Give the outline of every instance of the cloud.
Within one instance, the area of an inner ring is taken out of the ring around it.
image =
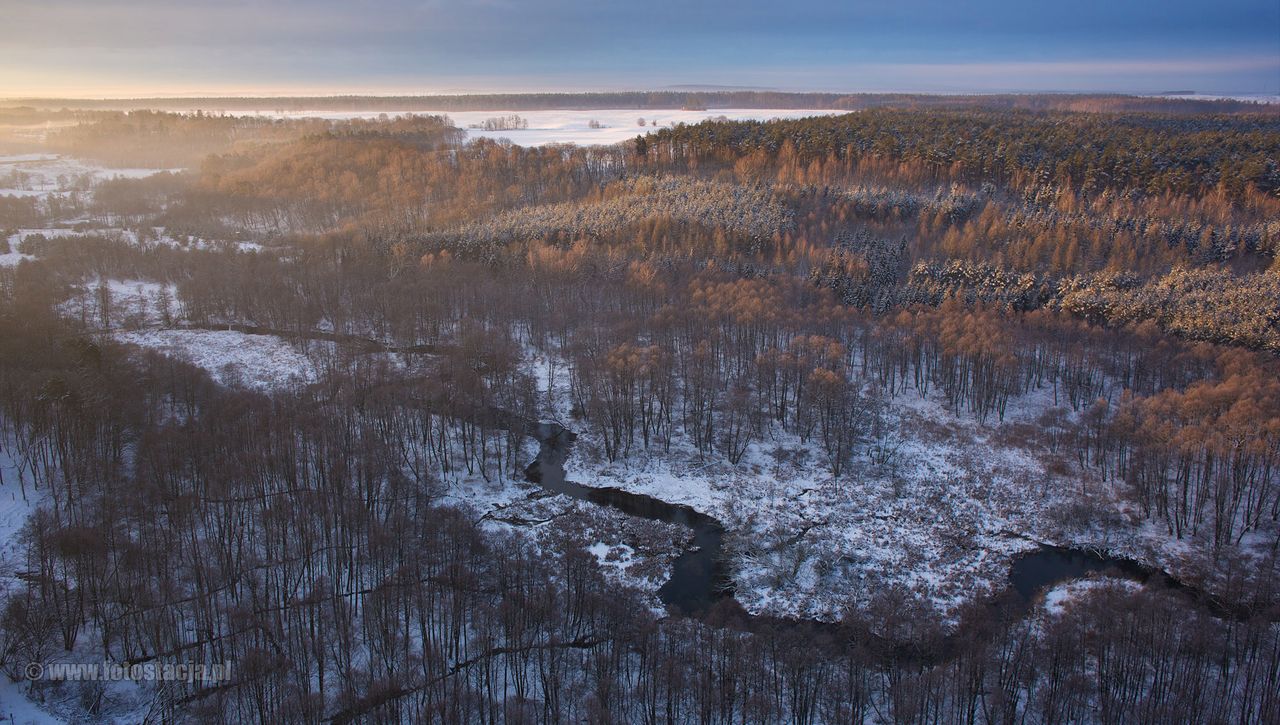
[[[1240,57],[1148,59],[1130,59],[1046,61],[1017,61],[969,63],[882,64],[883,69],[893,68],[925,74],[960,77],[1014,73],[1036,75],[1104,74],[1108,73],[1125,74],[1143,73],[1160,75],[1190,73],[1221,72],[1280,69],[1280,56],[1253,55]]]
[[[1138,89],[1185,72],[1221,90],[1277,90],[1280,74],[1268,61],[1280,58],[1280,3],[1251,0],[1166,0],[1158,9],[1137,0],[1074,0],[1068,3],[985,0],[962,3],[938,0],[795,0],[789,3],[758,0],[261,0],[59,0],[47,2],[0,2],[0,96],[81,87],[227,88],[253,83],[278,87],[409,88],[535,83],[545,87],[636,87],[681,82],[759,85],[776,76],[788,87],[884,88],[890,83],[983,89],[1007,77],[1010,87]]]

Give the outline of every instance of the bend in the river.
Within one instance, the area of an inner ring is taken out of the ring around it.
[[[577,435],[555,422],[528,423],[529,434],[540,443],[538,455],[525,471],[526,477],[549,491],[612,508],[632,516],[686,526],[694,532],[693,545],[674,560],[670,579],[658,590],[658,598],[673,612],[693,616],[705,615],[716,602],[733,597],[734,586],[722,553],[725,528],[719,521],[688,506],[669,503],[656,498],[611,487],[591,487],[567,480],[564,464]],[[1097,573],[1177,590],[1218,618],[1245,619],[1254,613],[1246,608],[1228,605],[1198,589],[1181,582],[1162,570],[1136,561],[1091,550],[1043,545],[1014,559],[1011,569],[1009,590],[1026,609],[1040,593],[1060,583]],[[817,620],[800,620],[813,627],[828,628],[833,624]],[[776,623],[783,620],[771,617],[749,617]]]

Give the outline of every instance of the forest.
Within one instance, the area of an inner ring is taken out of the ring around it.
[[[229,112],[278,111],[320,111],[429,112],[475,110],[488,111],[527,111],[551,109],[675,109],[697,106],[710,108],[819,109],[859,110],[886,107],[910,109],[943,108],[979,108],[1130,112],[1158,111],[1196,115],[1213,113],[1266,112],[1266,105],[1247,100],[1136,96],[1120,94],[1015,94],[943,95],[896,93],[809,93],[746,89],[734,90],[693,88],[674,90],[571,93],[483,93],[381,96],[358,95],[263,97],[243,96],[92,99],[80,98],[18,98],[10,102],[29,110],[42,109],[61,111],[128,111],[144,109],[184,113],[200,108]]]
[[[1280,722],[1280,106],[1111,96],[846,96],[729,92],[696,94],[709,107],[828,107],[848,114],[643,128],[624,145],[527,147],[465,135],[444,112],[479,107],[505,122],[518,110],[684,106],[690,93],[431,99],[430,112],[344,120],[23,104],[0,110],[0,128],[50,126],[0,165],[0,574],[0,669],[30,701],[66,721],[601,723]],[[227,682],[22,682],[28,662],[233,663]],[[403,99],[231,99],[279,108],[415,111]],[[40,171],[54,157],[83,164],[78,173]]]

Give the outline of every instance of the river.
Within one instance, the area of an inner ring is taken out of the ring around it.
[[[591,487],[567,480],[564,465],[577,435],[555,423],[542,422],[531,426],[531,433],[540,445],[539,455],[526,469],[526,477],[549,491],[596,504],[611,507],[627,515],[685,526],[694,533],[693,544],[673,561],[671,577],[658,591],[658,597],[672,612],[692,616],[704,615],[716,602],[733,597],[734,587],[722,553],[725,528],[719,521],[690,507],[611,487]],[[1009,588],[1026,608],[1043,592],[1063,582],[1095,574],[1100,574],[1137,581],[1147,585],[1165,587],[1181,592],[1219,618],[1245,619],[1251,613],[1243,608],[1227,606],[1203,592],[1180,582],[1162,570],[1128,559],[1090,550],[1043,545],[1015,558],[1010,568]],[[827,623],[810,622],[821,627]]]

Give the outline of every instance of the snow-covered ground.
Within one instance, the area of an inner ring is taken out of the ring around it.
[[[719,519],[727,528],[726,546],[739,600],[749,611],[821,619],[836,619],[850,606],[864,605],[888,586],[910,590],[945,615],[1005,587],[1012,558],[1043,543],[1100,548],[1168,570],[1196,583],[1197,549],[1191,542],[1177,541],[1133,512],[1115,482],[1105,483],[1072,467],[1053,473],[1037,419],[1057,402],[1047,387],[1011,401],[1004,420],[979,421],[967,413],[954,413],[936,391],[926,396],[909,389],[885,400],[883,433],[865,443],[846,472],[832,478],[821,446],[776,429],[751,445],[737,466],[717,456],[705,458],[678,436],[669,451],[637,452],[622,461],[607,463],[589,424],[571,419],[565,360],[529,349],[528,367],[538,386],[544,416],[561,421],[581,435],[567,466],[570,479],[591,486],[612,486],[693,508]],[[652,594],[662,582],[675,551],[647,543],[635,532],[618,539],[609,536],[636,526],[662,528],[563,497],[549,497],[533,484],[457,473],[441,477],[443,500],[472,506],[488,525],[520,529],[540,541],[547,536],[597,555],[616,580]],[[317,381],[333,343],[318,343],[309,351],[277,337],[230,332],[164,328],[160,321],[166,286],[137,280],[107,280],[116,322],[111,323],[115,340],[166,353],[208,370],[219,382],[266,391]],[[93,284],[62,310],[96,324]],[[118,329],[123,315],[136,329]],[[537,452],[531,441],[525,462]]]
[[[1122,592],[1131,592],[1140,590],[1143,586],[1140,582],[1126,579],[1103,577],[1090,577],[1063,582],[1045,591],[1040,598],[1040,605],[1043,613],[1052,616],[1060,616],[1076,603],[1101,591]]]
[[[32,228],[20,228],[8,238],[12,250],[16,251],[21,243],[30,237],[42,236],[48,239],[71,239],[87,237],[101,237],[143,247],[157,247],[161,246],[190,251],[222,250],[229,248],[243,252],[263,252],[263,245],[253,242],[228,240],[224,241],[212,240],[183,235],[174,236],[163,227],[152,227],[149,233],[112,226],[96,226],[75,222],[56,227]]]
[[[662,455],[638,455],[610,465],[599,454],[589,429],[580,440],[568,467],[570,479],[592,486],[608,485],[690,506],[722,521],[728,532],[727,543],[739,601],[749,612],[837,620],[849,605],[866,605],[876,593],[891,585],[914,591],[945,615],[1004,586],[1013,556],[1035,548],[1034,534],[1042,534],[1051,513],[1034,483],[1044,473],[1038,463],[1019,448],[1002,446],[972,422],[950,415],[939,400],[897,400],[889,414],[898,433],[894,460],[872,464],[865,455],[837,479],[831,477],[821,448],[780,431],[752,444],[737,467],[723,460],[700,461],[696,451],[682,441]]]
[[[129,681],[104,683],[99,697],[92,689],[96,683],[11,680],[8,673],[25,673],[27,662],[13,660],[20,655],[10,652],[10,658],[0,676],[0,723],[51,725],[70,722],[85,722],[86,704],[96,699],[100,709],[92,721],[104,723],[130,723],[146,721],[155,690],[150,686]],[[0,594],[7,596],[23,585],[16,574],[29,568],[19,538],[20,532],[34,512],[48,500],[47,489],[34,488],[28,468],[18,463],[23,459],[20,451],[10,440],[0,441]],[[94,649],[98,641],[91,632],[83,632],[72,651],[66,652],[60,647],[50,647],[44,664],[55,662],[100,663],[103,655]]]
[[[519,145],[536,146],[558,143],[571,143],[581,145],[604,145],[618,143],[663,127],[670,127],[680,124],[695,124],[708,119],[724,117],[733,120],[766,120],[778,118],[800,118],[841,113],[829,110],[763,109],[718,109],[703,111],[621,109],[592,111],[532,111],[515,113],[528,121],[529,127],[521,130],[487,131],[470,128],[473,124],[481,124],[487,119],[508,114],[489,112],[452,112],[448,114],[458,127],[466,129],[469,138],[506,138]],[[642,117],[647,123],[641,127],[638,122]],[[592,128],[592,120],[599,124],[600,128]]]
[[[766,120],[778,118],[797,118],[844,113],[843,111],[798,109],[714,109],[702,111],[616,109],[597,110],[467,111],[418,111],[414,114],[440,114],[449,116],[457,127],[466,130],[469,138],[505,138],[521,146],[538,146],[551,144],[608,145],[628,140],[661,127],[670,127],[680,123],[693,124],[709,119],[724,117],[734,120]],[[323,118],[337,120],[378,117],[383,112],[351,112],[297,111],[265,115],[296,118]],[[528,129],[487,131],[470,128],[492,118],[509,116],[514,114],[528,121]],[[647,124],[642,127],[637,123],[642,117]],[[592,128],[591,121],[599,123],[600,128]],[[389,116],[411,114],[388,112]]]
[[[535,485],[522,482],[507,481],[499,484],[506,494],[507,502],[469,500],[461,501],[463,495],[475,486],[456,481],[451,487],[449,496],[485,512],[481,518],[486,526],[525,537],[540,549],[550,552],[580,551],[590,555],[600,564],[603,573],[613,584],[630,589],[657,615],[667,612],[656,593],[669,578],[671,563],[688,545],[692,538],[692,531],[682,526],[632,517],[613,509],[546,492]]]
[[[88,281],[80,287],[80,292],[60,305],[59,310],[63,316],[79,320],[86,325],[101,329],[109,329],[121,327],[137,328],[167,323],[178,314],[177,291],[174,285],[145,280],[98,279]]]
[[[61,725],[67,721],[51,714],[40,708],[28,695],[29,684],[25,681],[11,682],[8,677],[0,676],[0,723],[11,723],[15,725]]]
[[[74,238],[86,236],[93,234],[106,234],[114,230],[85,230],[68,227],[44,227],[42,228],[21,228],[9,237],[10,244],[15,248],[28,237],[35,236],[42,236],[47,239],[66,238]]]
[[[89,162],[54,154],[24,154],[18,155],[0,156],[0,196],[45,197],[51,194],[65,193],[79,187],[86,189],[101,181],[116,178],[143,178],[163,171],[158,169],[126,168],[109,168]]]
[[[59,306],[60,315],[78,320],[92,330],[97,330],[118,342],[156,351],[204,369],[220,384],[267,392],[315,382],[335,351],[335,343],[313,339],[298,344],[274,335],[222,330],[193,329],[184,326],[178,293],[175,285],[145,279],[89,279],[81,285],[79,291]],[[397,355],[384,355],[393,366],[403,362]],[[102,311],[105,297],[107,312]]]
[[[778,430],[753,443],[736,467],[719,456],[702,457],[678,435],[669,451],[635,452],[626,460],[607,462],[596,435],[584,421],[570,419],[566,367],[537,352],[529,363],[550,417],[558,418],[581,435],[567,464],[568,478],[588,486],[610,486],[688,506],[719,519],[727,529],[726,547],[739,601],[751,612],[835,620],[850,606],[864,606],[889,586],[911,591],[948,619],[964,604],[1006,588],[1012,559],[1043,544],[1099,549],[1159,567],[1190,583],[1213,588],[1203,542],[1178,541],[1133,510],[1118,481],[1103,481],[1051,454],[1035,420],[1056,403],[1048,387],[1011,400],[1005,419],[980,422],[967,413],[955,414],[936,390],[924,396],[911,389],[885,400],[885,433],[856,451],[854,463],[838,479],[831,477],[822,447]],[[1232,556],[1261,556],[1247,540]],[[868,455],[874,447],[893,454],[874,461]]]
[[[0,591],[6,594],[20,585],[15,575],[25,567],[18,535],[32,514],[46,498],[46,491],[35,488],[24,468],[17,463],[20,458],[10,441],[0,442]],[[0,674],[0,722],[48,724],[65,722],[40,709],[28,696],[26,681],[12,682],[7,676]]]
[[[1280,104],[1280,95],[1263,93],[1251,94],[1224,95],[1199,93],[1191,93],[1187,94],[1161,94],[1150,97],[1160,98],[1213,101],[1226,100],[1263,103],[1270,104]]]
[[[567,387],[569,368],[564,359],[529,349],[529,367],[546,417],[558,420],[581,435],[567,465],[569,479],[591,486],[612,486],[693,508],[719,519],[727,528],[726,546],[739,600],[749,611],[821,619],[837,619],[848,606],[864,605],[888,586],[912,591],[945,615],[1005,587],[1013,558],[1044,543],[1098,548],[1163,568],[1196,584],[1204,578],[1195,544],[1171,539],[1164,530],[1135,514],[1115,482],[1105,483],[1072,467],[1054,474],[1037,419],[1057,402],[1047,387],[1011,401],[1004,420],[979,421],[966,413],[955,414],[937,392],[924,396],[910,389],[885,400],[883,433],[857,451],[852,465],[838,478],[831,477],[821,446],[776,429],[751,445],[737,466],[717,456],[705,458],[678,436],[669,451],[637,452],[622,461],[607,463],[589,424],[571,418]],[[166,353],[207,370],[221,383],[267,391],[317,381],[333,343],[308,343],[309,350],[274,336],[164,327],[160,320],[166,286],[137,280],[106,280],[116,320],[111,326],[115,340]],[[444,501],[472,506],[487,525],[519,529],[540,541],[552,531],[559,542],[597,554],[616,580],[652,594],[661,584],[675,551],[637,543],[637,534],[611,539],[606,534],[635,526],[662,527],[562,497],[550,497],[531,483],[455,473],[441,476]],[[93,284],[64,306],[63,312],[96,323]],[[575,521],[573,537],[563,532],[558,520]],[[531,460],[537,448],[530,442],[523,461]],[[118,329],[123,318],[135,329]]]
[[[207,370],[218,383],[265,391],[314,382],[318,377],[317,369],[311,358],[289,343],[277,337],[228,331],[169,329],[151,329],[115,332],[114,338],[121,342],[159,351]]]
[[[10,441],[0,442],[0,587],[7,589],[12,582],[14,573],[20,565],[19,558],[21,550],[18,540],[19,533],[29,517],[46,498],[46,491],[35,488],[29,472],[19,464],[21,458]]]
[[[0,254],[0,267],[11,267],[16,266],[24,260],[34,260],[34,256],[21,253],[12,248],[9,252],[4,254]]]

